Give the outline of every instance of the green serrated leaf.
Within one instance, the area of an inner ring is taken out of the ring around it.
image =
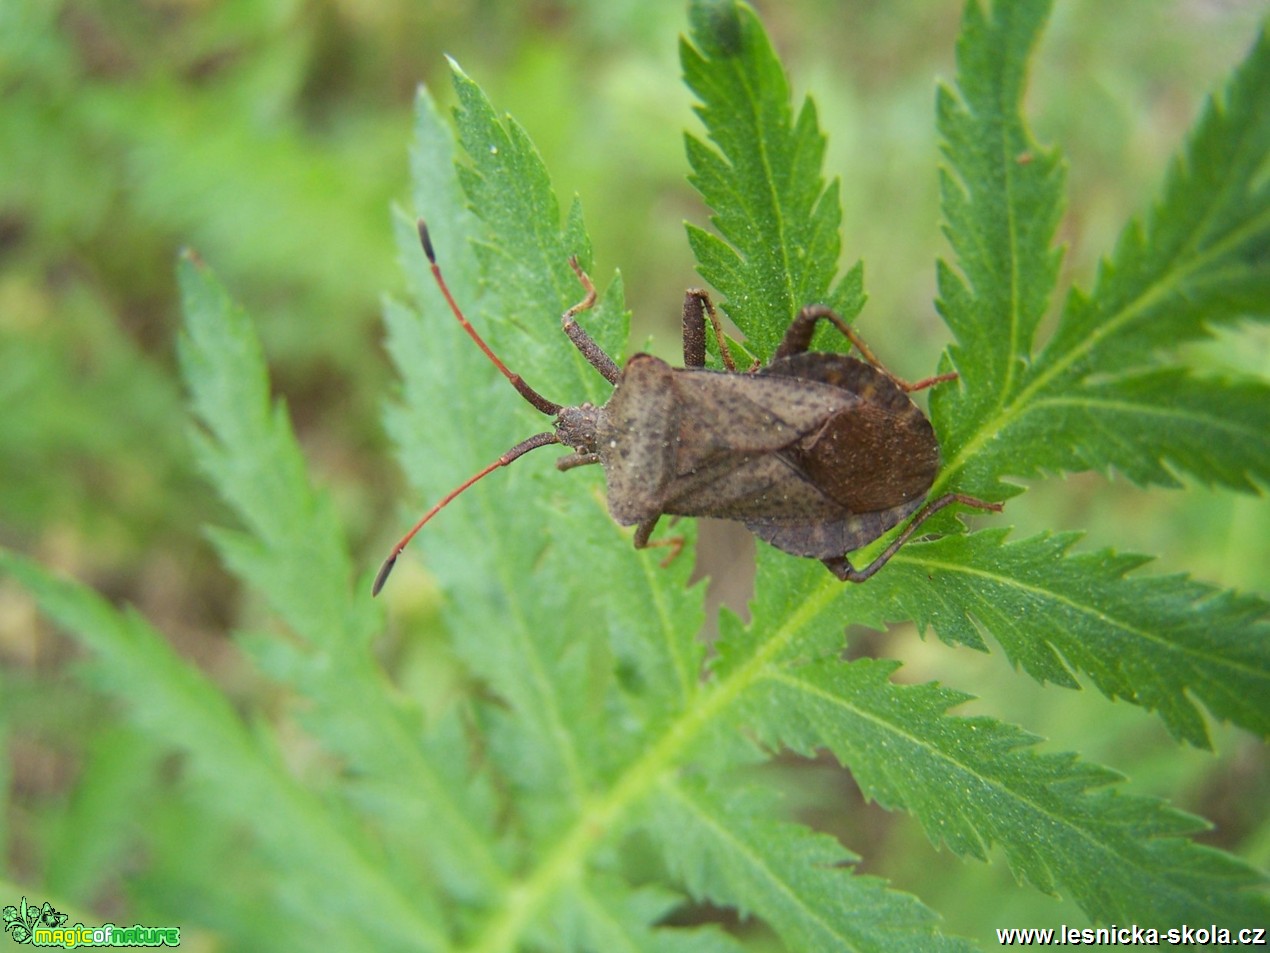
[[[1076,295],[1070,300],[1054,337],[1037,360],[1033,388],[1046,392],[1063,389],[1074,380],[1101,371],[1121,372],[1126,363],[1145,363],[1182,342],[1206,336],[1212,328],[1245,316],[1270,317],[1270,182],[1267,178],[1267,157],[1270,153],[1270,108],[1264,92],[1270,87],[1270,34],[1263,32],[1224,90],[1209,101],[1181,154],[1171,162],[1160,200],[1144,220],[1131,222],[1103,266],[1090,296]]]
[[[1270,481],[1270,387],[1259,381],[1195,377],[1184,368],[1164,368],[1120,376],[1038,396],[1014,426],[1011,436],[1032,449],[1025,464],[1015,470],[1027,476],[1049,472],[1117,469],[1135,484],[1181,487],[1183,475],[1250,493]]]
[[[1006,544],[1003,531],[991,530],[907,547],[884,582],[860,595],[869,616],[895,614],[933,628],[945,641],[981,646],[980,632],[991,633],[1012,661],[1038,679],[1075,687],[1072,671],[1088,677],[1105,694],[1159,712],[1174,736],[1207,748],[1208,734],[1196,700],[1216,715],[1265,737],[1270,728],[1270,605],[1259,598],[1224,592],[1181,576],[1130,575],[1150,559],[1111,551],[1076,554],[1068,552],[1080,535],[1041,536]]]
[[[504,949],[558,919],[591,918],[560,894],[594,846],[590,831],[622,826],[631,801],[623,797],[615,814],[589,807],[619,771],[639,759],[641,733],[669,716],[696,691],[702,648],[692,637],[701,621],[701,591],[685,588],[692,561],[683,557],[669,571],[658,568],[657,557],[633,551],[629,534],[608,517],[597,472],[556,473],[546,452],[533,455],[468,491],[433,522],[415,543],[450,597],[442,609],[458,658],[498,701],[477,707],[490,771],[499,780],[504,816],[527,867],[510,887],[524,902],[497,904],[471,932],[473,949]],[[476,85],[456,69],[457,124],[467,161],[450,175],[456,146],[425,95],[421,98],[415,167],[426,172],[429,185],[415,190],[454,298],[508,366],[554,400],[603,399],[609,386],[563,335],[558,316],[579,299],[582,289],[567,260],[574,253],[584,262],[588,244],[576,202],[562,222],[541,161],[522,130],[500,117]],[[521,438],[550,424],[522,401],[457,325],[424,265],[411,224],[398,219],[398,236],[421,314],[395,304],[388,309],[389,349],[404,379],[403,401],[387,418],[406,467],[425,499],[434,499]],[[579,320],[606,350],[617,354],[627,329],[619,280]],[[474,214],[464,211],[461,195],[466,194]]]
[[[490,713],[490,750],[518,794],[519,822],[532,829],[551,829],[580,804],[604,759],[585,746],[602,741],[581,729],[600,715],[611,673],[601,659],[609,649],[553,577],[579,573],[573,553],[551,541],[550,527],[556,512],[586,506],[585,480],[550,472],[549,454],[536,454],[462,497],[429,527],[418,548],[437,551],[436,567],[453,599],[444,612],[456,638],[456,654],[505,701],[509,711]],[[572,346],[560,330],[559,315],[580,297],[581,288],[568,263],[569,255],[587,250],[570,247],[542,163],[520,127],[499,120],[483,93],[456,68],[459,134],[472,163],[456,178],[444,154],[454,155],[453,141],[435,116],[421,110],[430,177],[446,179],[440,219],[430,207],[421,210],[437,233],[437,255],[447,274],[453,262],[459,275],[452,290],[481,333],[515,370],[540,389],[580,389]],[[390,348],[406,382],[406,403],[390,424],[402,445],[407,470],[433,499],[531,432],[523,422],[535,416],[462,331],[424,272],[413,279],[430,326],[403,310],[390,310]],[[400,227],[403,257],[413,254],[416,272],[423,262],[411,227]],[[474,296],[465,243],[471,241],[486,294]],[[479,216],[456,215],[459,177]],[[586,322],[621,315],[610,293]],[[544,490],[548,478],[573,484]],[[589,376],[604,382],[583,360]],[[539,414],[538,429],[550,427]]]
[[[856,859],[831,837],[805,830],[733,769],[768,759],[777,747],[833,751],[874,799],[919,818],[933,839],[968,857],[1003,851],[1022,880],[1076,897],[1094,918],[1262,922],[1267,912],[1244,865],[1186,841],[1202,824],[1155,801],[1117,794],[1111,770],[1032,750],[1033,737],[996,721],[949,716],[962,692],[890,683],[891,663],[842,661],[844,625],[912,619],[949,641],[983,648],[994,638],[1029,675],[1074,686],[1089,679],[1108,695],[1157,711],[1178,737],[1205,744],[1204,711],[1268,734],[1267,604],[1175,577],[1143,576],[1141,556],[1072,553],[1069,534],[1010,542],[998,531],[910,543],[866,588],[842,586],[817,563],[763,549],[752,623],[727,615],[709,655],[700,641],[703,588],[691,588],[693,525],[663,525],[690,549],[666,569],[608,516],[599,467],[556,473],[549,453],[534,454],[455,499],[409,551],[437,579],[440,605],[425,623],[448,634],[443,677],[402,691],[395,679],[418,663],[414,631],[379,642],[383,622],[328,496],[315,491],[285,409],[273,399],[257,333],[210,273],[187,260],[180,269],[187,314],[180,356],[196,418],[196,455],[237,524],[209,531],[222,560],[260,599],[237,647],[283,694],[248,728],[227,699],[140,620],[18,558],[0,563],[93,653],[87,676],[130,712],[154,748],[111,758],[130,736],[98,749],[73,806],[54,824],[47,878],[90,888],[115,840],[73,845],[120,814],[152,758],[175,748],[208,828],[191,831],[185,803],[160,804],[141,848],[158,847],[147,900],[199,893],[180,908],[213,923],[277,924],[267,943],[280,948],[376,949],[731,950],[769,944],[771,938],[677,924],[696,915],[686,895],[760,918],[789,949],[960,949],[920,903],[848,868]],[[1246,490],[1267,484],[1267,386],[1160,364],[1166,350],[1266,306],[1266,39],[1201,122],[1151,214],[1129,227],[1089,293],[1075,291],[1045,348],[1035,347],[1060,269],[1053,239],[1062,200],[1063,161],[1034,142],[1020,113],[1027,70],[1049,2],[968,4],[955,86],[940,94],[945,218],[955,259],[941,266],[940,288],[961,380],[930,395],[947,463],[937,488],[1009,496],[1006,475],[1115,467],[1137,482],[1173,485],[1193,478]],[[591,247],[580,202],[559,200],[528,134],[455,66],[457,140],[426,92],[419,99],[411,212],[392,221],[411,299],[386,305],[386,326],[402,389],[385,417],[421,507],[432,503],[550,421],[523,402],[458,324],[421,254],[413,214],[424,214],[453,298],[510,368],[552,400],[603,402],[612,389],[561,332],[559,315],[583,296],[569,256],[590,267]],[[823,301],[852,318],[863,304],[862,265],[839,277],[839,185],[823,178],[825,141],[812,100],[792,104],[786,75],[752,9],[731,0],[694,0],[682,58],[706,133],[685,143],[694,183],[713,210],[712,230],[688,226],[688,241],[757,355],[769,355],[798,307]],[[599,301],[579,319],[615,359],[625,347],[627,319],[620,276],[601,276]],[[265,229],[253,247],[328,286],[341,252],[305,256]],[[180,110],[160,109],[168,142],[141,165],[179,155]],[[272,321],[303,344],[314,325]],[[392,614],[394,629],[414,622],[410,609]],[[231,851],[225,874],[204,860]],[[954,530],[951,511],[925,529]],[[401,668],[380,665],[381,653],[400,653]],[[846,347],[826,328],[819,348]]]
[[[590,399],[602,399],[608,386],[560,332],[558,316],[584,297],[584,291],[568,263],[573,256],[585,270],[591,263],[590,242],[581,226],[580,209],[574,204],[563,227],[559,208],[545,167],[523,128],[509,117],[501,121],[484,93],[454,64],[453,77],[459,104],[455,114],[460,142],[471,164],[459,168],[463,191],[483,225],[474,245],[488,284],[488,307],[497,311],[488,323],[496,353],[515,353],[517,366],[530,369],[543,388],[581,387]],[[627,318],[619,300],[620,284],[579,319],[606,352],[619,354],[627,333]],[[517,331],[515,336],[499,333],[504,329]]]
[[[1061,257],[1050,246],[1062,207],[1063,167],[1058,155],[1037,145],[1020,116],[1028,60],[1050,11],[1048,0],[993,4],[989,17],[975,1],[967,4],[957,47],[958,79],[956,90],[941,85],[937,99],[937,113],[947,167],[940,175],[946,234],[957,256],[961,274],[940,263],[938,307],[958,341],[949,353],[960,375],[960,385],[934,389],[930,407],[948,464],[936,485],[936,492],[950,483],[963,447],[979,433],[983,420],[1018,392],[1034,335],[1057,277]],[[967,492],[984,493],[983,487],[970,485]]]
[[[1264,385],[1247,382],[1219,385],[1152,368],[1165,351],[1242,317],[1270,315],[1270,192],[1265,175],[1265,156],[1270,150],[1270,110],[1263,92],[1270,79],[1270,43],[1264,33],[1221,95],[1211,100],[1182,153],[1171,165],[1161,199],[1144,221],[1132,221],[1100,270],[1093,292],[1072,291],[1053,338],[1035,355],[1030,340],[1053,287],[1058,258],[1044,247],[1052,240],[1062,171],[1055,158],[1031,145],[1018,112],[1022,86],[1014,72],[992,110],[973,98],[996,68],[980,49],[987,36],[961,52],[958,94],[941,91],[940,122],[947,157],[958,178],[945,176],[944,207],[962,275],[940,264],[942,308],[960,343],[952,352],[965,386],[935,392],[932,409],[948,460],[935,490],[952,483],[988,496],[1013,492],[998,480],[1002,474],[1033,475],[1045,469],[1118,469],[1137,483],[1175,485],[1179,473],[1245,490],[1270,482],[1264,427]],[[1033,6],[996,4],[990,26],[976,13],[968,12],[969,40],[992,30],[1009,31]],[[995,127],[1010,131],[997,146],[981,148]]]
[[[187,320],[179,351],[194,410],[207,429],[196,439],[199,461],[223,496],[250,529],[250,534],[219,530],[211,534],[227,564],[249,584],[260,586],[281,618],[307,643],[308,651],[271,641],[243,643],[269,672],[287,679],[317,703],[304,720],[312,731],[372,782],[390,777],[419,791],[438,832],[428,843],[440,876],[462,894],[473,895],[496,888],[503,872],[438,769],[419,748],[409,716],[393,706],[382,690],[382,676],[367,643],[380,618],[368,599],[365,579],[354,590],[347,548],[328,499],[311,490],[297,442],[281,405],[271,406],[263,354],[248,317],[234,305],[210,273],[187,258],[180,271]],[[409,850],[415,827],[399,832],[398,849]]]
[[[1084,390],[1034,395],[1033,341],[1057,281],[1060,256],[1050,245],[1062,206],[1063,165],[1057,153],[1036,145],[1020,114],[1027,64],[1049,11],[1048,2],[967,6],[958,52],[958,87],[940,90],[939,116],[948,167],[942,179],[947,229],[961,272],[940,265],[941,309],[959,343],[950,351],[961,380],[931,393],[932,412],[947,460],[931,498],[953,487],[992,497],[1013,492],[998,476],[1078,461],[1101,468],[1120,466],[1144,481],[1187,472],[1247,488],[1264,466],[1266,441],[1255,432],[1264,415],[1261,385],[1234,385],[1167,370],[1086,382]],[[714,666],[718,705],[736,703],[762,737],[809,752],[846,727],[847,714],[812,677],[836,680],[840,704],[870,706],[864,689],[838,661],[842,618],[874,625],[912,618],[945,638],[983,647],[984,632],[1000,640],[1012,659],[1038,678],[1077,686],[1072,671],[1086,673],[1105,693],[1159,710],[1176,736],[1206,746],[1206,730],[1193,696],[1218,715],[1266,732],[1265,603],[1174,578],[1125,577],[1143,558],[1066,555],[1072,536],[1003,545],[1002,531],[910,545],[860,591],[849,591],[814,567],[762,551],[753,624],[724,619]],[[1098,767],[1074,767],[1062,782],[1064,760],[1029,761],[1016,780],[1039,789],[1068,789],[1077,802],[1051,843],[1034,846],[1030,820],[1001,806],[1001,829],[979,814],[984,774],[970,780],[929,761],[931,790],[907,771],[923,758],[877,732],[863,716],[860,738],[837,751],[845,764],[870,776],[877,797],[917,813],[935,837],[972,856],[1001,841],[1022,876],[1049,892],[1061,884],[1096,918],[1146,910],[1153,916],[1218,915],[1209,899],[1229,883],[1255,883],[1247,869],[1225,857],[1218,863],[1184,839],[1195,823],[1155,806],[1085,793],[1115,778]],[[762,274],[744,274],[741,226],[719,227],[721,238],[691,233],[703,264],[734,281],[763,281]],[[742,177],[701,144],[692,144],[689,158],[713,200],[740,206],[731,179]],[[799,729],[799,702],[773,690],[771,682],[794,682],[833,711]],[[928,723],[899,730],[908,740],[940,750],[941,727]],[[1145,891],[1127,887],[1113,901],[1110,881],[1134,883],[1160,863],[1169,872]],[[1243,895],[1219,912],[1227,922],[1251,913],[1256,904]],[[997,739],[1017,748],[1025,737],[999,725]],[[1216,431],[1233,440],[1201,451],[1199,443]],[[1090,882],[1090,866],[1113,873],[1105,883]],[[1025,404],[1035,430],[1021,439]],[[767,241],[777,246],[781,232],[768,222]],[[940,718],[952,695],[927,712]]]
[[[1000,638],[1011,658],[1038,677],[1073,684],[1067,665],[1089,674],[1103,691],[1161,711],[1175,734],[1206,745],[1204,723],[1188,694],[1201,699],[1214,713],[1264,733],[1267,727],[1267,606],[1258,599],[1238,597],[1176,577],[1124,577],[1144,559],[1107,554],[1065,555],[1074,538],[1038,538],[1004,546],[1002,531],[991,531],[908,546],[883,573],[843,601],[832,583],[773,554],[775,584],[755,603],[752,625],[724,624],[715,668],[720,691],[733,694],[741,721],[770,747],[785,745],[808,754],[827,743],[871,795],[885,805],[915,812],[932,838],[971,856],[985,857],[988,844],[1003,843],[1016,872],[1042,890],[1069,892],[1095,918],[1155,918],[1152,922],[1184,922],[1180,910],[1234,924],[1257,914],[1258,897],[1233,890],[1260,882],[1246,866],[1180,839],[1198,829],[1195,822],[1152,802],[1125,800],[1094,790],[1116,779],[1114,773],[1067,759],[1039,759],[1014,751],[1032,740],[1007,726],[946,718],[943,710],[965,698],[942,690],[899,688],[884,681],[893,664],[845,666],[836,655],[842,628],[834,609],[849,603],[856,620],[878,625],[893,615],[934,627],[943,638],[979,646],[981,630]],[[944,759],[963,744],[976,753],[967,774]],[[989,803],[1000,796],[1014,805]]]
[[[1176,485],[1183,474],[1249,491],[1270,479],[1269,395],[1263,382],[1198,378],[1181,368],[1149,368],[1159,347],[1201,334],[1206,322],[1228,320],[1253,300],[1246,294],[1265,272],[1263,248],[1270,234],[1270,193],[1247,151],[1270,130],[1270,108],[1255,94],[1270,67],[1270,49],[1263,38],[1235,76],[1225,97],[1209,107],[1146,229],[1132,224],[1115,256],[1105,265],[1093,298],[1074,293],[1054,338],[1035,356],[1031,340],[1055,280],[1056,255],[1048,249],[1059,204],[1061,164],[1032,143],[1020,115],[1025,56],[1043,19],[1044,4],[995,4],[989,20],[971,3],[959,52],[958,91],[941,90],[938,112],[951,171],[944,179],[944,210],[961,273],[941,264],[942,308],[960,343],[952,352],[963,386],[937,389],[930,401],[947,460],[932,493],[951,487],[991,496],[1018,491],[1000,482],[1001,475],[1115,467],[1137,482]],[[1262,602],[1221,595],[1189,581],[1122,578],[1141,558],[1058,558],[1071,540],[1054,540],[1050,553],[1015,562],[1035,541],[979,554],[987,575],[930,605],[885,583],[868,594],[879,612],[884,589],[915,618],[943,620],[941,635],[977,644],[979,627],[994,634],[1032,675],[1071,684],[1065,665],[1090,676],[1103,691],[1158,710],[1176,735],[1203,746],[1208,736],[1188,691],[1219,715],[1264,733],[1267,715],[1256,702],[1266,658],[1246,638],[1261,629]],[[989,539],[947,544],[940,551],[955,553],[945,568]],[[1222,183],[1197,203],[1187,189],[1202,182]],[[1015,594],[997,600],[982,593],[997,590],[991,577]],[[1237,702],[1226,688],[1232,684],[1250,693]]]
[[[700,100],[696,110],[715,149],[690,135],[685,138],[688,159],[693,171],[689,179],[711,208],[717,236],[689,224],[688,235],[701,276],[725,296],[724,309],[747,336],[747,347],[763,359],[770,357],[797,311],[807,304],[828,304],[849,319],[864,305],[858,267],[834,287],[839,257],[841,212],[837,181],[826,185],[822,171],[825,143],[811,98],[806,99],[796,117],[791,110],[789,86],[782,67],[753,10],[732,0],[697,0],[690,5],[692,38],[681,41],[680,52],[685,81]],[[840,340],[825,346],[843,349]]]
[[[242,569],[266,574],[252,580],[272,599],[276,610],[293,628],[325,646],[343,636],[345,625],[354,621],[363,638],[373,631],[376,617],[362,606],[352,605],[348,582],[352,567],[330,502],[309,492],[305,465],[281,405],[271,406],[263,354],[247,315],[231,302],[221,286],[188,255],[180,264],[180,277],[187,320],[180,348],[183,373],[190,388],[193,410],[211,434],[196,436],[197,455],[202,468],[251,531],[258,558]],[[320,585],[320,596],[310,591],[314,581]]]
[[[848,867],[857,860],[832,838],[789,824],[771,820],[771,804],[739,791],[720,793],[688,779],[659,786],[649,830],[660,843],[670,869],[696,897],[730,905],[743,914],[763,917],[791,950],[897,951],[917,949],[935,951],[972,949],[966,941],[940,935],[934,928],[934,915],[912,897],[888,890],[880,879],[853,874]]]
[[[1026,749],[1038,739],[988,718],[952,718],[944,712],[967,697],[934,685],[895,686],[886,679],[899,663],[826,659],[768,674],[743,709],[748,724],[767,744],[782,744],[808,754],[825,744],[847,765],[866,794],[887,807],[908,809],[921,820],[930,838],[958,852],[985,859],[990,846],[1001,843],[1016,874],[1047,893],[1069,892],[1096,921],[1134,921],[1155,927],[1214,922],[1231,927],[1265,919],[1270,903],[1249,888],[1263,884],[1262,878],[1245,864],[1183,839],[1203,827],[1203,821],[1166,808],[1159,801],[1122,795],[1105,788],[1119,777],[1104,768],[1079,762],[1071,755],[1039,756]]]

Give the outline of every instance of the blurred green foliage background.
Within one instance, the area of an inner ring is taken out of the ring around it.
[[[685,178],[681,131],[695,122],[678,70],[676,42],[687,16],[678,0],[0,0],[0,540],[133,605],[237,697],[268,710],[270,689],[242,670],[227,634],[259,620],[252,598],[216,564],[201,527],[229,519],[188,461],[182,395],[175,368],[177,250],[193,246],[259,322],[278,394],[286,400],[316,477],[335,498],[361,563],[372,567],[403,526],[402,484],[378,419],[393,378],[379,344],[381,296],[400,291],[389,226],[389,206],[405,197],[414,90],[422,82],[448,105],[447,53],[534,137],[561,194],[580,193],[595,246],[597,275],[621,268],[636,318],[635,343],[652,334],[673,354],[682,289],[697,283],[681,222],[707,218]],[[846,263],[863,257],[870,300],[859,327],[899,375],[927,374],[948,338],[932,306],[939,236],[933,104],[936,77],[950,77],[960,2],[788,0],[757,4],[801,94],[813,93],[830,140],[829,173],[843,177]],[[162,788],[155,757],[71,676],[77,649],[37,620],[31,602],[0,581],[0,835],[8,886],[40,887],[103,918],[162,908],[171,885],[154,842],[193,836],[162,810],[141,819]],[[1201,103],[1249,46],[1265,3],[1210,0],[1062,0],[1035,64],[1030,111],[1040,139],[1061,145],[1070,159],[1067,276],[1084,285],[1128,216],[1144,209]],[[1220,824],[1213,840],[1263,863],[1270,855],[1263,814],[1270,788],[1264,756],[1239,735],[1219,733],[1220,757],[1176,749],[1148,715],[1014,679],[999,658],[952,652],[907,636],[878,641],[879,651],[907,658],[906,679],[936,678],[970,690],[992,680],[997,714],[1134,773],[1136,789],[1166,793]],[[1264,500],[1206,491],[1147,493],[1097,475],[1050,481],[1009,505],[1017,530],[1088,528],[1093,543],[1161,555],[1160,570],[1182,569],[1220,585],[1266,590],[1270,520]],[[850,782],[824,766],[792,767],[791,804],[866,856],[865,869],[889,875],[946,913],[954,930],[980,932],[984,909],[998,926],[1053,916],[1050,901],[1014,890],[1003,865],[982,869],[931,857],[919,831],[863,805],[842,820]],[[62,852],[78,829],[76,786],[89,774],[117,790],[115,837]],[[1202,362],[1260,374],[1270,371],[1270,337],[1247,330],[1202,347]],[[144,824],[151,853],[136,848]]]

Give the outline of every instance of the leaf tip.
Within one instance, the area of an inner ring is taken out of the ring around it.
[[[452,75],[452,80],[457,86],[470,85],[475,85],[474,83],[455,58],[446,53],[445,58]]]
[[[733,0],[693,0],[690,12],[694,40],[713,58],[729,58],[739,55],[743,48],[743,30],[737,3]]]

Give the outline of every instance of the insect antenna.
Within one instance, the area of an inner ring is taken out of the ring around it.
[[[535,435],[513,446],[495,461],[481,470],[450,492],[424,514],[422,518],[399,540],[377,574],[372,587],[372,596],[377,596],[382,589],[400,554],[413,538],[431,519],[460,494],[494,470],[507,465],[533,449],[561,442],[555,433],[548,432]]]
[[[463,314],[447,286],[437,261],[425,221],[421,217],[417,222],[418,234],[433,275],[450,309],[464,330],[524,399],[541,412],[549,416],[556,416],[563,407],[547,399],[527,384],[521,376],[512,372],[490,348]]]
[[[464,315],[448,287],[437,261],[426,223],[421,217],[417,222],[418,235],[434,278],[447,304],[462,328],[524,399],[542,413],[552,416],[557,416],[564,407],[545,398],[525,382],[521,376],[511,371],[491,349]],[[398,541],[377,574],[372,587],[372,596],[377,596],[386,582],[400,554],[413,538],[431,519],[460,494],[494,470],[507,465],[533,449],[562,442],[554,432],[536,434],[517,444],[446,495],[422,516],[416,524]]]

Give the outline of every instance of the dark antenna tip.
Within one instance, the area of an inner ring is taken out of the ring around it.
[[[372,597],[376,597],[381,591],[396,562],[398,554],[396,552],[384,562],[377,574],[372,587]]]
[[[436,265],[436,260],[435,253],[431,242],[428,228],[424,219],[420,218],[417,221],[417,228],[421,243],[426,256],[431,264]]]

